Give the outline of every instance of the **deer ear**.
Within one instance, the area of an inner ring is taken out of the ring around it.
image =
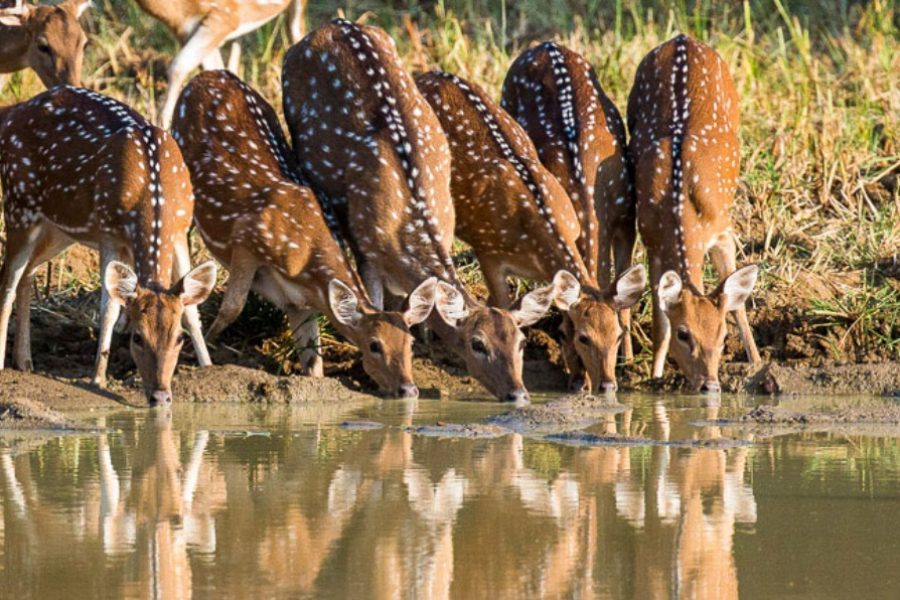
[[[749,297],[756,283],[758,275],[758,267],[755,265],[749,265],[738,270],[727,277],[723,284],[722,291],[722,300],[725,306],[726,311],[733,311],[742,307]]]
[[[560,270],[555,275],[553,281],[553,285],[555,292],[555,296],[554,300],[556,305],[560,310],[567,311],[577,302],[581,294],[581,286],[576,277],[568,271]]]
[[[437,282],[437,278],[431,277],[423,282],[411,293],[407,299],[408,308],[403,312],[403,317],[408,326],[419,324],[429,317],[435,303],[435,299]]]
[[[436,288],[435,303],[435,307],[441,317],[446,323],[452,327],[457,327],[459,321],[463,320],[469,316],[469,312],[465,304],[465,299],[460,291],[453,286],[443,281],[439,281]]]
[[[0,22],[3,26],[12,27],[20,27],[24,25],[24,21],[26,17],[25,13],[21,14],[11,14],[8,13],[4,14],[0,14]]]
[[[532,325],[542,318],[550,308],[553,303],[557,289],[555,283],[550,285],[536,289],[524,296],[521,300],[519,308],[511,313],[518,327],[526,327]]]
[[[338,279],[332,279],[329,283],[328,289],[329,297],[329,304],[336,320],[341,324],[348,326],[355,326],[361,320],[363,315],[359,308],[359,300],[356,293],[348,286]]]
[[[116,261],[111,261],[106,268],[104,275],[104,287],[112,300],[124,306],[126,305],[137,296],[137,290],[138,282],[137,277],[133,270],[126,264]]]
[[[628,269],[620,276],[615,285],[615,294],[613,298],[613,302],[618,309],[628,308],[634,305],[641,297],[646,286],[647,279],[645,270],[643,265],[637,265]]]
[[[200,304],[206,300],[213,290],[216,283],[217,269],[216,264],[212,261],[208,261],[196,267],[182,278],[175,288],[185,306],[196,305]]]
[[[667,271],[660,279],[657,292],[661,307],[666,311],[680,303],[680,297],[683,285],[680,276],[674,271]]]

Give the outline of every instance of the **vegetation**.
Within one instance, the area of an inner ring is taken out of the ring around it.
[[[733,215],[744,248],[739,263],[759,262],[763,273],[752,313],[761,350],[776,359],[795,358],[858,360],[898,359],[900,353],[900,265],[897,261],[900,231],[900,0],[746,0],[739,2],[633,0],[542,2],[535,0],[345,0],[340,2],[311,1],[306,21],[311,28],[338,13],[389,29],[407,66],[414,72],[438,67],[477,81],[497,97],[506,70],[520,51],[535,41],[554,38],[586,56],[596,69],[602,85],[623,113],[633,75],[642,56],[680,30],[711,44],[729,64],[742,100],[743,177]],[[152,118],[165,82],[165,70],[177,44],[168,32],[128,0],[95,1],[85,72],[89,86],[126,101]],[[244,37],[243,76],[280,108],[280,64],[288,39],[283,17]],[[27,72],[13,77],[2,98],[6,103],[26,98],[41,90],[35,76]],[[648,310],[639,310],[638,337],[647,342]],[[465,268],[466,275],[477,280],[477,270]]]

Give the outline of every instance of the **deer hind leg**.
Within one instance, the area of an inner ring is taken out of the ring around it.
[[[614,256],[616,279],[623,274],[632,264],[633,251],[636,239],[636,232],[633,224],[628,224],[617,228],[613,235],[613,246],[612,251]],[[632,362],[634,357],[631,330],[631,308],[620,309],[620,321],[625,332],[622,344],[623,356],[626,362]]]
[[[106,385],[106,378],[113,331],[122,307],[116,302],[111,300],[105,285],[101,285],[100,320],[100,328],[98,349],[95,361],[95,371],[92,383],[96,386],[102,388]],[[108,265],[114,260],[128,262],[127,253],[109,244],[101,244],[100,251],[100,267],[101,279],[105,276]]]
[[[168,85],[162,111],[159,120],[161,126],[166,130],[170,128],[177,102],[182,86],[191,72],[207,59],[211,53],[218,54],[218,48],[231,31],[222,24],[215,21],[205,21],[198,26],[175,56],[169,68],[168,75]],[[221,64],[221,55],[218,55],[218,63]]]
[[[206,338],[212,343],[241,313],[245,305],[258,268],[255,262],[248,257],[235,253],[229,266],[229,277],[221,304],[217,315],[207,334]]]
[[[289,33],[292,44],[296,44],[302,40],[305,34],[304,23],[304,16],[307,0],[292,0],[290,5],[288,19]]]
[[[658,290],[659,281],[662,275],[661,264],[658,259],[651,259],[650,267],[653,302],[653,320],[652,329],[654,358],[653,363],[652,378],[659,378],[663,376],[671,335],[670,321],[659,303]]]
[[[198,305],[185,306],[183,317],[183,321],[190,337],[197,357],[198,363],[201,367],[206,367],[212,364],[202,331],[202,323],[200,317]],[[174,255],[174,280],[179,281],[191,270],[190,252],[186,235],[183,240],[176,245]]]
[[[359,273],[375,307],[379,310],[384,310],[385,295],[384,282],[380,270],[371,262],[363,260],[359,265]]]
[[[506,270],[502,265],[490,260],[484,260],[483,262],[479,256],[479,263],[481,267],[489,293],[491,305],[504,309],[509,309],[512,305],[512,298],[510,293]]]
[[[42,264],[52,259],[72,244],[72,240],[60,234],[43,235],[38,241],[35,250],[24,275],[17,288],[16,307],[16,333],[13,356],[16,368],[23,371],[31,371],[33,367],[31,350],[30,321],[30,312],[34,281],[34,274]]]
[[[319,329],[315,311],[293,307],[288,308],[287,313],[295,346],[299,351],[303,374],[312,377],[323,377],[325,372],[320,351],[320,342]]]
[[[710,250],[711,258],[720,280],[722,280],[736,270],[736,246],[734,236],[730,230],[719,235],[714,245]],[[760,364],[761,359],[755,342],[745,306],[743,304],[738,310],[734,311],[734,316],[739,328],[739,332],[749,360],[754,365]]]
[[[40,233],[36,227],[29,230],[18,230],[8,229],[7,237],[6,252],[0,274],[0,370],[4,369],[8,327],[18,287],[26,272]]]

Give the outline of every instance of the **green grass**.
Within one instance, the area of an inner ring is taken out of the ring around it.
[[[607,93],[623,113],[634,72],[643,55],[677,31],[686,31],[714,47],[730,66],[741,100],[743,149],[742,180],[732,214],[744,247],[739,263],[757,262],[763,269],[754,317],[761,322],[788,311],[809,328],[832,357],[843,361],[900,358],[900,284],[888,266],[900,245],[900,0],[746,0],[742,2],[633,1],[443,0],[424,2],[405,0],[360,0],[337,2],[311,1],[306,21],[311,28],[340,13],[388,28],[410,70],[445,69],[476,81],[497,97],[505,72],[516,55],[531,43],[552,37],[588,57]],[[128,0],[102,0],[91,18],[91,44],[85,70],[89,85],[125,101],[152,117],[165,87],[165,69],[177,43],[171,35]],[[288,43],[283,17],[244,37],[243,76],[280,109],[280,62]],[[11,102],[36,94],[42,87],[31,73],[14,76],[1,100]],[[469,257],[462,255],[464,278],[477,287],[480,278]],[[766,334],[762,342],[773,346],[786,331]],[[649,331],[646,308],[642,308],[638,326]]]

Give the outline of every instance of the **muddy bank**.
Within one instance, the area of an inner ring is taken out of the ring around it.
[[[93,411],[99,409],[121,408],[130,405],[139,406],[144,404],[143,397],[138,390],[127,387],[120,382],[112,380],[108,390],[101,390],[91,385],[88,378],[59,378],[37,373],[28,373],[6,369],[0,372],[0,403],[6,403],[16,399],[24,399],[48,409],[67,412]]]
[[[587,395],[575,395],[544,403],[517,408],[509,412],[488,418],[488,423],[519,433],[531,434],[544,433],[583,429],[595,423],[603,417],[626,411],[628,407],[613,400],[602,397]]]
[[[818,411],[799,411],[783,406],[760,405],[743,415],[734,419],[721,421],[726,424],[798,425],[817,424],[881,424],[900,425],[900,402],[892,402],[879,405],[825,409]]]
[[[50,409],[38,402],[23,398],[10,398],[0,400],[0,430],[20,430],[27,429],[32,430],[36,429],[45,430],[83,430],[88,428],[71,421],[57,411]]]
[[[770,364],[748,378],[745,387],[747,391],[758,393],[799,395],[810,394],[847,395],[860,393],[891,396],[900,394],[900,362],[888,362],[886,363],[817,366]]]
[[[232,365],[215,365],[207,368],[181,368],[173,383],[173,393],[176,402],[248,402],[281,404],[319,402],[331,402],[338,403],[371,400],[372,396],[351,390],[336,378],[314,378],[298,376],[275,376],[261,370]]]
[[[681,448],[705,448],[724,449],[752,445],[750,441],[733,438],[662,440],[649,438],[618,435],[601,435],[580,431],[572,431],[546,435],[544,439],[550,441],[567,445],[578,446],[614,446],[618,447],[659,446]]]

